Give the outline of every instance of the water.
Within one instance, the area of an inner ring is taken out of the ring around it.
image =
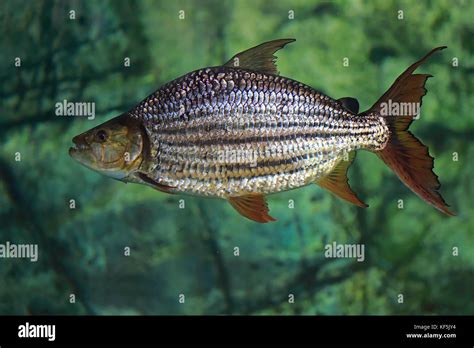
[[[0,245],[37,245],[37,262],[30,257],[0,257],[0,314],[457,314],[474,314],[474,304],[469,299],[474,290],[472,279],[474,265],[472,160],[472,70],[469,59],[472,54],[472,2],[459,2],[457,6],[421,1],[416,4],[388,1],[325,3],[283,1],[270,5],[264,2],[244,1],[167,1],[47,1],[25,2],[8,0],[1,3],[3,36],[0,45],[0,106]],[[352,189],[371,206],[367,210],[352,206],[314,185],[269,197],[270,214],[278,218],[278,222],[262,225],[243,219],[226,201],[160,193],[148,187],[114,181],[82,167],[67,155],[73,136],[129,109],[164,83],[194,69],[223,63],[235,53],[264,41],[291,36],[298,40],[277,54],[280,74],[305,82],[335,98],[354,96],[366,110],[406,67],[434,47],[445,44],[449,47],[420,70],[437,76],[429,81],[420,119],[411,128],[430,149],[445,198],[459,216],[449,219],[412,194],[375,155],[360,151],[349,173]],[[94,105],[94,116],[58,116],[55,105],[64,101]],[[363,246],[364,257],[325,257],[326,246],[335,244]]]

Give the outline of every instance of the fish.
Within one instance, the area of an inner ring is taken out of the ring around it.
[[[266,195],[303,187],[314,183],[356,206],[368,207],[350,187],[347,174],[358,150],[364,150],[374,153],[419,197],[449,217],[455,215],[439,192],[440,183],[433,169],[434,161],[425,145],[408,130],[419,114],[422,98],[426,93],[425,83],[432,75],[414,73],[417,68],[435,53],[447,47],[436,47],[405,70],[379,99],[366,111],[360,113],[357,99],[350,97],[334,99],[308,85],[279,75],[275,53],[296,39],[279,39],[260,44],[235,55],[223,65],[195,70],[165,84],[130,110],[73,138],[74,146],[69,149],[69,154],[81,164],[97,172],[120,181],[146,185],[168,194],[186,194],[224,199],[244,217],[260,223],[276,221],[269,213]]]

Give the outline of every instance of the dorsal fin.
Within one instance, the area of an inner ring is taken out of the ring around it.
[[[338,99],[338,100],[345,109],[355,114],[358,114],[359,110],[359,103],[357,99],[350,97],[345,97]]]
[[[270,74],[278,75],[279,73],[277,69],[276,62],[275,52],[282,48],[287,44],[295,41],[295,39],[280,39],[267,42],[246,50],[235,55],[227,62],[223,65],[229,67],[236,67],[260,72]]]
[[[242,215],[247,218],[257,222],[264,223],[271,222],[276,220],[268,214],[269,212],[268,206],[264,195],[257,193],[244,194],[246,195],[229,197],[228,200],[231,205]]]
[[[354,160],[355,156],[355,151],[350,152],[347,160],[345,159],[341,160],[332,171],[332,172],[317,182],[317,184],[326,189],[332,192],[341,198],[361,207],[368,207],[368,205],[361,201],[357,196],[352,190],[349,185],[347,175],[348,168]]]

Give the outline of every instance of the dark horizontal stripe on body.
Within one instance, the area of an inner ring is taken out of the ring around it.
[[[197,146],[226,144],[231,145],[254,143],[284,141],[296,139],[308,139],[317,138],[326,139],[330,137],[344,137],[348,138],[364,136],[370,136],[373,132],[367,132],[351,135],[346,132],[326,133],[314,133],[303,132],[299,133],[295,133],[282,135],[259,135],[237,138],[233,137],[227,138],[204,139],[192,140],[187,136],[183,135],[180,140],[178,136],[173,141],[160,139],[160,142],[170,147],[175,147]]]
[[[217,163],[207,160],[200,159],[199,162],[192,165],[185,165],[176,160],[165,160],[162,158],[160,162],[160,167],[166,167],[166,172],[169,176],[169,168],[178,165],[184,168],[178,172],[183,174],[183,178],[202,180],[220,179],[233,178],[246,178],[248,179],[261,176],[269,175],[292,174],[297,172],[301,169],[310,170],[316,166],[320,166],[330,161],[330,159],[323,160],[333,151],[317,151],[303,155],[298,155],[276,160],[268,159],[260,159],[255,162],[241,163]],[[317,157],[321,157],[321,160],[310,165],[306,162]],[[290,170],[281,170],[283,166],[289,165],[295,165]],[[250,175],[241,173],[237,173],[240,171],[251,171]],[[188,174],[192,169],[193,174],[184,175],[185,167]],[[256,171],[259,170],[266,173],[262,174]],[[204,179],[198,177],[203,175]]]
[[[189,134],[201,132],[208,132],[214,130],[225,130],[229,131],[238,130],[257,129],[280,130],[288,130],[296,128],[305,128],[309,129],[322,128],[328,128],[328,130],[340,129],[342,130],[361,129],[362,125],[356,125],[361,127],[349,127],[349,121],[347,125],[341,120],[333,120],[325,118],[317,121],[311,120],[293,121],[283,120],[275,121],[277,122],[247,120],[243,122],[221,122],[221,123],[212,121],[206,122],[196,125],[192,125],[188,126],[184,125],[171,128],[169,126],[158,129],[160,133],[168,135],[174,135]],[[336,125],[332,124],[331,121],[338,124]],[[354,125],[356,122],[350,122]]]
[[[320,166],[325,163],[329,162],[329,160],[324,160],[326,161],[316,163],[312,165],[294,168],[287,171],[278,171],[267,173],[253,173],[249,176],[244,176],[241,174],[230,171],[226,171],[224,177],[220,177],[213,175],[209,178],[204,177],[202,179],[196,176],[191,177],[191,176],[179,178],[173,178],[173,180],[188,179],[194,179],[198,181],[204,183],[215,180],[221,181],[225,181],[227,179],[241,180],[248,179],[256,179],[271,176],[278,176],[298,174],[305,171],[309,171],[314,170],[315,167]],[[169,177],[171,175],[167,171],[165,177]],[[240,184],[236,183],[235,185],[237,186]]]

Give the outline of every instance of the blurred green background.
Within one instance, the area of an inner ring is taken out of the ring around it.
[[[2,37],[0,47],[0,243],[39,243],[39,262],[0,258],[0,314],[459,314],[474,314],[474,227],[473,144],[474,1],[259,1],[33,1],[3,0],[0,5]],[[375,155],[360,150],[349,174],[352,187],[371,207],[364,210],[342,201],[315,185],[268,197],[271,213],[279,222],[263,225],[243,219],[225,201],[160,193],[147,187],[110,180],[79,165],[67,155],[73,136],[128,110],[166,82],[195,69],[224,63],[235,53],[268,40],[288,37],[298,40],[277,53],[280,73],[310,85],[335,98],[350,96],[358,98],[362,111],[372,105],[404,69],[435,46],[448,45],[448,49],[434,57],[419,70],[436,76],[427,82],[428,94],[424,97],[421,117],[410,128],[430,149],[442,186],[441,191],[458,216],[447,218],[413,194]],[[324,258],[324,246],[331,242],[365,244],[365,261]],[[96,102],[96,118],[55,116],[54,104],[61,101]],[[21,58],[21,67],[15,67],[15,57]],[[130,57],[130,67],[124,67],[124,58]],[[70,199],[76,200],[76,209],[70,209]],[[179,303],[179,294],[185,294],[185,303]],[[130,247],[130,256],[123,255],[125,247]],[[16,152],[21,153],[21,161],[15,161]]]

